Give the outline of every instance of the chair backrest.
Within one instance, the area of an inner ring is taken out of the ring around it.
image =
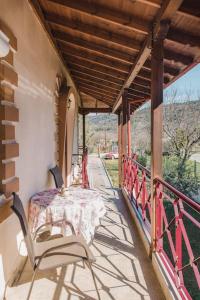
[[[28,226],[28,224],[23,206],[21,201],[19,197],[16,193],[13,193],[13,204],[11,207],[12,209],[16,214],[19,220],[24,237],[24,238],[26,245],[29,258],[33,267],[34,267],[35,261],[35,257],[34,252],[33,243],[30,232]]]
[[[53,175],[56,187],[57,188],[61,188],[64,184],[63,177],[62,179],[62,174],[60,169],[57,165],[53,168],[52,168],[49,170],[52,174]]]

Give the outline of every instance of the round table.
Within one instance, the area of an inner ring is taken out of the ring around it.
[[[95,232],[95,227],[100,224],[100,218],[105,215],[106,211],[102,197],[100,193],[96,191],[91,189],[74,188],[70,188],[62,194],[61,194],[58,189],[45,190],[36,194],[30,199],[29,212],[29,225],[33,234],[37,229],[37,228],[45,223],[53,221],[58,221],[64,219],[72,223],[74,227],[76,234],[81,233],[84,237],[88,244],[93,237]]]

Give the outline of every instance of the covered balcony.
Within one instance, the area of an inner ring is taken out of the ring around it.
[[[30,208],[32,196],[46,190],[55,192],[53,178],[48,171],[58,164],[66,188],[78,195],[87,191],[98,193],[103,201],[106,213],[95,226],[95,231],[88,245],[96,259],[92,266],[97,285],[97,292],[88,269],[81,262],[38,273],[29,299],[98,299],[98,294],[102,300],[111,299],[200,299],[200,249],[199,245],[200,231],[200,204],[183,194],[163,179],[162,154],[163,106],[163,90],[200,63],[200,2],[193,0],[114,0],[110,1],[98,0],[14,0],[10,1],[0,0],[0,98],[1,138],[0,151],[1,157],[0,174],[1,178],[0,219],[0,298],[9,300],[26,299],[33,271],[27,253],[22,233],[16,217],[11,210],[13,202],[12,192],[16,193],[20,196],[30,224]],[[86,140],[86,122],[88,113],[99,113],[116,114],[118,119],[118,154],[119,188],[114,189],[100,157],[88,155]],[[131,117],[142,105],[149,101],[151,106],[151,169],[145,168],[137,159],[137,153],[132,153],[131,144]]]

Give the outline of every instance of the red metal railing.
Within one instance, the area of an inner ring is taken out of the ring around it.
[[[144,167],[138,162],[136,160],[136,155],[133,155],[133,158],[125,156],[123,158],[123,185],[125,188],[132,202],[133,201],[134,202],[136,207],[138,211],[141,215],[144,222],[148,222],[149,225],[151,218],[151,217],[150,186],[150,174],[149,170]]]
[[[161,179],[156,178],[155,181],[156,220],[156,249],[160,256],[164,265],[175,284],[183,300],[184,299],[192,299],[191,294],[196,288],[196,294],[200,295],[200,269],[198,263],[200,263],[200,205],[189,198]]]
[[[88,171],[87,173],[88,157],[88,153],[87,149],[83,149],[82,162],[82,187],[85,188],[89,188]]]
[[[182,299],[192,299],[191,294],[199,295],[200,285],[200,271],[199,267],[200,259],[200,204],[195,202],[161,179],[157,178],[154,181],[154,199],[156,202],[156,252],[159,256],[165,269],[174,283]],[[151,229],[151,209],[150,182],[150,172],[136,161],[136,155],[134,158],[126,157],[123,158],[123,185],[128,195],[130,200],[134,203],[137,210],[141,216],[144,223],[149,222],[149,234]],[[146,217],[148,213],[149,218]]]

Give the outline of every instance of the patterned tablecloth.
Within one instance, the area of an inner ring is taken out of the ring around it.
[[[29,224],[31,228],[33,234],[37,228],[43,224],[49,221],[56,221],[60,220],[64,218],[73,224],[76,233],[82,233],[87,242],[89,243],[93,237],[95,232],[95,227],[100,224],[100,218],[105,215],[106,211],[103,200],[100,193],[94,190],[89,189],[75,188],[71,188],[62,195],[59,193],[58,189],[53,189],[44,191],[36,194],[30,199],[29,214]]]

